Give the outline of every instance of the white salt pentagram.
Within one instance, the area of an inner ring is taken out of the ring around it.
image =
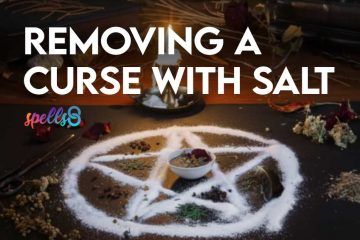
[[[145,234],[157,234],[166,236],[187,237],[228,237],[252,231],[264,227],[269,231],[279,231],[282,227],[285,217],[296,203],[296,197],[297,189],[302,180],[299,170],[299,165],[295,154],[286,146],[274,140],[270,140],[254,134],[240,130],[213,126],[187,126],[181,127],[175,126],[166,128],[133,133],[112,138],[88,147],[78,156],[70,162],[64,174],[63,181],[63,192],[66,197],[64,201],[76,217],[89,227],[119,235],[123,235],[125,231],[129,231],[132,236],[139,236]],[[166,174],[168,155],[173,151],[182,147],[182,140],[187,142],[190,147],[204,148],[216,154],[223,153],[257,153],[254,158],[226,173],[222,172],[217,164],[214,165],[211,178],[181,193],[177,193],[162,186]],[[95,169],[121,183],[134,187],[138,190],[130,199],[126,209],[127,215],[122,218],[115,218],[96,208],[89,203],[84,196],[79,193],[78,179],[80,172],[87,168]],[[244,196],[236,190],[235,183],[238,178],[270,157],[277,161],[280,170],[282,174],[282,182],[284,189],[280,196],[266,203],[257,212],[252,212]],[[210,223],[198,225],[191,225],[170,223],[165,225],[154,225],[138,222],[131,220],[136,216],[142,219],[147,219],[151,217],[166,213],[174,213],[177,209],[177,205],[186,203],[193,203],[218,211],[224,223]],[[156,162],[147,180],[141,180],[101,164],[105,162],[144,158],[157,157]],[[117,146],[155,136],[162,136],[166,138],[167,144],[165,148],[158,152],[151,152],[132,156],[119,154],[114,156],[105,154]],[[261,143],[261,147],[257,146],[230,146],[208,147],[198,135],[200,133],[204,133],[243,138]],[[198,193],[210,190],[215,184],[233,190],[228,194],[229,202],[218,203],[194,197],[193,192]],[[168,199],[161,201],[154,201],[161,194],[167,195]],[[147,201],[143,201],[145,190]]]

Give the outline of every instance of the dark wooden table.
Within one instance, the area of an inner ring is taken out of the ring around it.
[[[298,156],[304,181],[300,187],[299,200],[295,207],[286,218],[283,229],[279,233],[267,234],[262,230],[239,237],[239,239],[287,239],[302,240],[306,239],[323,240],[336,240],[340,239],[353,240],[358,239],[358,229],[360,225],[360,209],[359,205],[341,200],[331,200],[327,198],[326,193],[331,176],[337,176],[343,171],[360,170],[359,156],[360,152],[360,140],[345,150],[341,150],[331,144],[318,145],[303,137],[292,133],[291,128],[298,120],[303,119],[303,113],[298,113],[287,115],[272,111],[265,105],[211,105],[194,115],[184,115],[172,116],[151,114],[132,107],[115,107],[107,106],[81,107],[83,111],[83,116],[89,124],[98,121],[110,121],[112,126],[112,133],[104,137],[105,139],[131,132],[159,128],[176,125],[182,126],[195,125],[214,125],[241,129],[252,132],[266,137],[275,139],[289,146]],[[2,158],[0,168],[0,174],[4,174],[31,156],[43,152],[51,143],[39,144],[31,140],[30,129],[23,127],[26,112],[48,112],[49,106],[21,105],[0,105],[2,116],[0,121],[1,131],[0,138]],[[53,213],[53,222],[65,229],[79,228],[83,234],[83,239],[119,239],[114,236],[82,226],[64,206],[64,210],[59,213],[55,212],[54,206],[63,205],[63,196],[58,188],[53,188],[50,192],[52,199],[49,207]],[[36,169],[27,178],[37,177],[48,174],[54,170],[61,173],[69,161],[82,149],[94,143],[89,140],[82,139],[55,160]],[[0,220],[0,228],[3,239],[21,239],[9,222]],[[84,129],[73,130],[58,128],[55,133],[54,138],[74,132],[80,134]],[[355,133],[360,134],[360,127],[359,122],[352,124]],[[140,239],[169,239],[164,237],[152,236],[145,236]],[[316,113],[331,110],[325,107],[314,111]],[[355,104],[354,109],[360,111],[360,104]],[[39,239],[36,235],[25,239]],[[270,128],[269,132],[265,131],[266,127]],[[2,200],[3,204],[8,200]]]

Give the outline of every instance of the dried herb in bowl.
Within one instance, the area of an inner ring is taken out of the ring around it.
[[[187,168],[193,168],[202,166],[208,164],[211,160],[211,158],[207,151],[203,149],[194,149],[190,152],[185,152],[182,154],[171,160],[170,162],[173,166]]]

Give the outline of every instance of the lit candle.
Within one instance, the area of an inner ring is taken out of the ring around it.
[[[168,42],[169,34],[169,30],[172,29],[172,25],[170,25],[172,24],[168,25],[165,35],[164,44],[165,51],[165,55],[167,55],[169,51],[168,50],[169,45]]]

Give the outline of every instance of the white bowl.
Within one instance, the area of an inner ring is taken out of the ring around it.
[[[175,166],[171,164],[171,160],[185,153],[189,153],[194,149],[190,148],[185,148],[187,149],[182,149],[172,152],[169,156],[168,164],[169,164],[171,170],[177,175],[183,178],[188,179],[198,179],[204,176],[209,172],[210,172],[212,168],[215,161],[216,157],[212,152],[206,151],[209,155],[211,159],[212,160],[208,163],[204,165],[198,167],[188,168]]]

